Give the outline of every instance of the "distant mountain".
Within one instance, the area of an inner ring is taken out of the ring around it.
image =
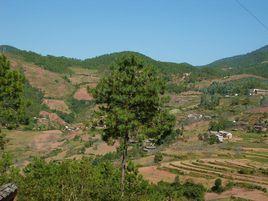
[[[222,77],[228,75],[246,73],[258,75],[268,78],[268,45],[252,52],[242,55],[221,59],[204,66],[198,68],[187,63],[178,63],[158,61],[140,53],[131,51],[126,51],[107,54],[83,60],[73,58],[69,58],[62,56],[60,57],[49,55],[44,56],[31,51],[21,50],[11,46],[5,45],[0,45],[0,52],[13,56],[24,61],[33,63],[47,70],[59,73],[71,73],[69,66],[70,67],[80,67],[99,70],[102,71],[109,68],[118,58],[128,55],[134,55],[142,60],[146,64],[156,66],[162,73],[169,74],[176,74],[191,73],[191,80],[197,80],[218,77]]]
[[[83,60],[71,58],[63,57],[58,57],[50,55],[44,56],[31,51],[27,51],[18,49],[14,47],[5,45],[0,45],[0,52],[5,53],[9,53],[26,61],[31,62],[39,66],[51,71],[59,73],[64,73],[68,72],[68,67],[75,66],[83,67],[85,68],[96,69],[100,70],[107,69],[119,58],[128,55],[134,55],[142,60],[146,64],[152,65],[158,68],[165,73],[183,73],[190,72],[199,71],[198,69],[191,65],[187,63],[177,63],[157,61],[147,56],[137,52],[127,51],[119,52],[115,53],[107,54],[100,56]]]
[[[268,45],[249,53],[235,56],[218,60],[207,65],[204,67],[223,69],[228,70],[231,74],[235,74],[248,73],[259,75],[266,77],[268,77]]]
[[[16,48],[8,45],[0,45],[0,51],[1,53],[8,52],[15,52],[20,50]]]
[[[215,61],[205,66],[214,67],[220,67],[225,68],[223,67],[240,68],[245,68],[260,64],[266,62],[268,62],[268,45],[266,46],[265,46],[252,52],[245,54],[222,59]]]
[[[187,63],[177,63],[167,62],[157,61],[147,56],[137,52],[127,51],[122,51],[124,52],[119,52],[115,53],[107,54],[93,58],[86,59],[82,62],[84,66],[89,66],[92,68],[96,68],[100,69],[101,68],[105,68],[109,66],[119,58],[129,55],[134,55],[144,62],[145,64],[152,65],[158,68],[163,72],[170,73],[183,73],[197,71],[197,69],[193,66]]]

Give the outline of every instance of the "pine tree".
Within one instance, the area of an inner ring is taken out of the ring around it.
[[[165,85],[164,82],[154,68],[149,66],[144,66],[135,56],[131,55],[120,59],[110,72],[110,73],[101,80],[93,92],[96,102],[101,105],[99,113],[102,117],[105,128],[103,131],[103,137],[106,141],[118,139],[121,141],[122,152],[121,173],[121,184],[122,196],[124,193],[124,187],[127,158],[127,154],[129,139],[141,140],[147,137],[154,138],[160,143],[167,136],[171,133],[174,125],[174,117],[169,114],[164,108],[165,99],[164,94]]]
[[[24,78],[22,74],[17,71],[14,71],[10,69],[10,64],[6,57],[4,55],[0,55],[0,126],[4,126],[8,128],[12,128],[18,125],[18,123],[22,122],[24,120],[25,116],[25,107],[23,93],[24,82]]]

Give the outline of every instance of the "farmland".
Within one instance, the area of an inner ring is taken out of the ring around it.
[[[153,142],[150,150],[146,149],[145,143],[147,139],[137,139],[130,142],[127,150],[129,159],[144,179],[155,185],[162,182],[166,182],[172,186],[174,182],[200,184],[205,187],[206,195],[206,200],[235,200],[240,198],[254,200],[267,199],[268,178],[267,174],[268,166],[268,134],[266,129],[268,120],[267,111],[267,96],[248,94],[248,87],[260,86],[266,88],[266,78],[252,74],[242,74],[209,78],[198,81],[193,80],[187,81],[191,73],[179,73],[173,76],[162,71],[161,76],[171,76],[171,79],[167,79],[167,101],[164,108],[171,115],[175,117],[173,132],[159,143]],[[96,69],[66,64],[66,69],[54,68],[50,63],[46,63],[47,67],[40,66],[32,62],[23,60],[19,57],[7,54],[11,62],[12,68],[23,72],[28,84],[31,103],[40,106],[35,108],[34,115],[30,119],[28,125],[21,125],[15,129],[1,129],[7,138],[6,151],[12,155],[16,167],[23,168],[40,157],[47,162],[73,160],[82,160],[86,158],[110,161],[115,167],[119,167],[121,146],[122,140],[118,139],[104,141],[102,134],[105,127],[95,116],[100,107],[96,103],[91,92],[97,85],[106,72]],[[212,133],[220,130],[231,133],[232,137],[219,142]],[[221,179],[224,189],[223,193],[216,193],[211,190],[217,178]],[[171,86],[177,86],[180,90],[174,90]]]

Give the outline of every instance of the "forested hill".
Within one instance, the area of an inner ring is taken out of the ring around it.
[[[123,51],[125,52],[120,52],[108,54],[84,60],[84,65],[93,67],[94,68],[105,68],[110,65],[118,58],[129,55],[129,54],[133,54],[137,57],[141,59],[144,63],[158,67],[161,71],[166,72],[173,73],[188,72],[197,71],[197,69],[193,66],[187,63],[177,63],[167,62],[157,61],[147,56],[137,52],[127,51]]]
[[[204,66],[205,67],[213,68],[224,69],[228,71],[232,74],[249,73],[258,75],[266,77],[268,77],[268,45],[261,48],[246,54],[240,55],[239,55],[232,57],[221,59]]]
[[[200,68],[191,65],[187,63],[178,63],[158,61],[140,53],[131,51],[126,51],[107,54],[83,60],[61,56],[61,57],[49,55],[44,56],[34,52],[30,51],[21,50],[11,46],[3,45],[0,48],[0,52],[9,54],[25,61],[33,63],[47,70],[59,73],[71,73],[69,67],[80,67],[92,69],[96,69],[102,71],[109,68],[118,58],[131,54],[134,55],[140,59],[146,64],[152,65],[158,68],[163,73],[168,74],[176,74],[191,73],[191,80],[198,80],[219,77],[236,74],[241,74],[243,73],[259,75],[268,78],[268,45],[252,52],[245,54],[218,60]]]
[[[194,67],[189,64],[185,63],[178,64],[178,63],[165,62],[157,61],[151,58],[140,53],[128,51],[121,52],[115,53],[107,54],[100,56],[83,60],[71,58],[63,57],[58,57],[50,55],[44,56],[31,51],[27,51],[18,49],[12,46],[2,45],[0,48],[0,52],[5,53],[9,53],[25,61],[34,63],[35,64],[48,70],[59,73],[65,73],[68,71],[68,67],[76,66],[93,69],[100,69],[102,70],[107,68],[112,65],[115,60],[121,57],[131,54],[141,59],[144,63],[152,65],[159,68],[162,72],[169,73],[184,73],[189,72],[200,71]]]

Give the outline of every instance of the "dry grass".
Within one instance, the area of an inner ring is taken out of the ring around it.
[[[119,142],[117,142],[113,145],[111,146],[109,145],[105,142],[101,142],[97,144],[93,144],[93,146],[89,148],[86,149],[85,154],[92,155],[104,155],[110,152],[115,152],[119,146]]]
[[[58,74],[44,69],[37,66],[33,64],[27,63],[23,63],[23,67],[24,73],[27,79],[32,86],[42,91],[43,92],[45,97],[58,98],[62,98],[67,97],[71,95],[74,89],[72,85],[65,80]]]
[[[197,178],[208,179],[207,184],[219,177],[223,178],[225,180],[232,180],[236,182],[242,182],[260,185],[267,188],[268,186],[268,177],[263,175],[253,175],[239,174],[237,171],[242,168],[251,168],[246,164],[251,161],[245,160],[240,160],[233,162],[233,160],[223,160],[207,159],[200,162],[195,162],[190,160],[180,161],[174,161],[169,163],[165,163],[161,164],[162,167],[167,169],[176,171],[183,172],[184,177],[190,176],[191,178],[193,175]],[[256,168],[262,167],[261,165]]]
[[[199,89],[208,87],[212,82],[216,82],[225,83],[227,82],[234,81],[247,78],[252,78],[263,79],[261,80],[265,79],[265,78],[251,74],[239,74],[241,75],[236,75],[230,76],[226,78],[217,79],[209,80],[204,80],[195,85],[194,89],[195,88],[198,88]]]
[[[99,80],[99,76],[96,70],[92,70],[81,68],[71,68],[71,69],[74,73],[74,75],[73,75],[69,78],[72,84],[75,85],[79,85],[85,83],[97,83]]]
[[[263,201],[268,200],[268,195],[260,191],[256,190],[250,190],[238,188],[234,188],[232,189],[227,191],[220,194],[214,193],[206,193],[205,198],[205,200],[210,201],[215,200],[213,201],[222,199],[234,197],[237,198],[241,198],[254,201]]]
[[[156,183],[160,181],[173,182],[176,176],[176,174],[171,173],[167,171],[158,169],[157,166],[150,166],[148,167],[143,167],[139,168],[139,173],[146,179],[153,183]]]
[[[48,112],[46,111],[41,111],[39,115],[39,116],[43,118],[47,118],[52,122],[54,122],[60,125],[62,125],[62,126],[67,124],[64,120],[60,118],[57,114]]]
[[[47,154],[53,150],[61,146],[63,142],[59,142],[62,137],[62,132],[58,130],[40,131],[31,131],[6,130],[5,129],[4,134],[5,132],[9,141],[6,147],[8,151],[12,154],[18,165],[22,165],[26,164],[31,156],[42,156]]]
[[[43,102],[43,104],[47,105],[49,109],[50,108],[52,110],[54,110],[61,111],[61,112],[69,114],[71,112],[67,104],[62,100],[48,99],[44,99]]]

